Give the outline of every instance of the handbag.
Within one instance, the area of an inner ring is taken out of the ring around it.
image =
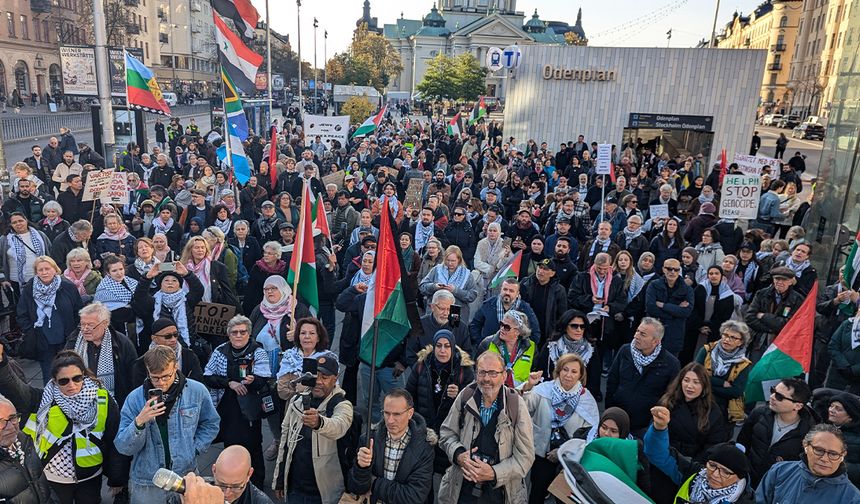
[[[271,384],[271,380],[267,379],[262,387],[257,391],[250,391],[243,396],[237,395],[237,399],[243,416],[248,420],[252,422],[267,417],[276,412],[275,403],[275,397],[273,393],[273,388]]]

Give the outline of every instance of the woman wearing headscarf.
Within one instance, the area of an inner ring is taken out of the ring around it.
[[[681,254],[682,277],[685,283],[692,288],[694,286],[700,282],[705,277],[698,261],[698,251],[693,247],[685,247]]]
[[[174,205],[168,203],[162,206],[157,217],[153,219],[151,229],[150,227],[148,235],[151,239],[157,233],[165,234],[170,249],[174,250],[178,250],[182,235],[182,230],[180,225],[175,220],[173,216],[176,214]]]
[[[269,241],[263,245],[263,253],[262,258],[256,261],[250,270],[248,282],[243,303],[243,308],[245,313],[251,313],[260,303],[265,297],[265,293],[263,291],[264,285],[272,275],[278,275],[286,278],[288,264],[280,258],[282,256],[280,243],[275,241]]]
[[[135,260],[134,251],[135,238],[128,231],[122,217],[115,213],[110,213],[104,217],[104,232],[96,239],[96,250],[100,260],[104,261],[108,254],[113,254],[122,258],[125,264],[130,264]]]
[[[190,239],[195,236],[200,236],[205,228],[204,221],[200,216],[195,216],[190,219],[187,227],[188,231],[184,233],[181,242],[181,248],[185,247]]]
[[[232,236],[233,232],[233,227],[235,219],[235,215],[231,214],[227,206],[225,206],[223,201],[211,209],[209,221],[210,225],[218,228],[226,236]]]
[[[136,343],[136,336],[142,328],[142,322],[137,322],[131,306],[133,294],[138,285],[138,281],[126,276],[125,264],[118,256],[110,256],[105,259],[104,268],[106,275],[99,284],[94,297],[95,301],[103,303],[111,312],[110,325],[113,329],[127,335],[132,342]],[[127,324],[132,324],[135,332],[131,332]],[[146,347],[138,349],[145,351]]]
[[[528,251],[523,254],[520,271],[520,280],[534,274],[538,263],[546,259],[545,250],[545,238],[541,235],[535,235],[530,241]]]
[[[23,382],[15,372],[5,371],[13,390],[3,392],[19,404],[26,398],[31,400],[41,396],[38,407],[26,421],[23,432],[31,437],[41,458],[49,484],[60,504],[85,503],[97,503],[101,501],[102,476],[106,476],[111,493],[115,494],[127,484],[128,476],[121,457],[113,446],[120,420],[120,411],[115,400],[86,366],[81,357],[72,350],[62,350],[50,365],[50,374],[44,389],[40,390]]]
[[[443,263],[436,266],[421,280],[419,287],[420,292],[425,298],[425,304],[429,305],[433,294],[438,290],[442,289],[450,291],[455,297],[455,304],[461,307],[461,320],[466,323],[471,320],[470,315],[470,304],[477,299],[479,290],[471,273],[466,267],[460,248],[453,245],[445,249]]]
[[[84,301],[88,301],[95,293],[102,279],[101,275],[98,271],[94,271],[89,253],[86,249],[78,247],[73,249],[67,254],[66,261],[67,267],[63,273],[63,277],[73,283]]]
[[[529,504],[543,504],[547,497],[549,485],[560,471],[558,448],[580,429],[597,425],[599,420],[599,411],[597,403],[592,395],[584,386],[587,380],[586,364],[578,354],[570,353],[561,356],[556,363],[551,380],[539,383],[541,376],[532,377],[524,387],[524,397],[532,420],[535,454],[535,460],[531,470],[531,490]]]
[[[17,296],[21,294],[20,287],[34,277],[33,264],[38,257],[49,255],[51,244],[46,235],[40,231],[30,226],[29,222],[24,214],[19,212],[12,212],[8,218],[10,229],[6,235],[0,237],[0,265],[2,265],[3,285],[11,287]]]
[[[704,345],[696,354],[695,361],[703,365],[710,378],[711,387],[715,404],[722,412],[724,417],[729,423],[738,424],[744,421],[746,414],[744,410],[744,394],[748,376],[753,363],[746,357],[747,349],[750,339],[750,330],[745,323],[732,320],[728,320],[719,327],[719,339]]]
[[[51,363],[55,356],[64,346],[67,337],[79,324],[79,311],[84,305],[78,290],[73,283],[62,277],[60,270],[55,261],[50,256],[38,256],[33,265],[34,277],[21,287],[21,295],[17,308],[17,322],[23,334],[23,338],[35,340],[36,358],[40,363],[44,384],[51,379]]]
[[[486,236],[478,242],[474,259],[474,267],[480,274],[478,286],[481,293],[486,292],[485,297],[491,297],[495,294],[486,289],[496,274],[507,262],[513,254],[509,244],[506,244],[502,238],[501,225],[496,222],[492,222],[487,225]]]
[[[206,239],[201,236],[192,238],[184,249],[180,262],[197,277],[204,289],[202,301],[207,302],[233,305],[237,304],[233,292],[228,283],[228,272],[226,266],[220,262],[211,258],[212,254]]]
[[[575,433],[573,437],[577,439],[583,439],[588,443],[599,438],[634,439],[630,432],[630,420],[628,415],[623,409],[616,407],[610,407],[605,409],[598,423],[589,427],[582,428]]]
[[[743,280],[737,271],[738,259],[734,254],[727,254],[724,258],[721,265],[726,283],[732,291],[737,297],[735,301],[736,303],[736,310],[740,304],[742,304],[746,294],[746,292]]]
[[[705,271],[712,266],[720,266],[725,256],[720,239],[719,232],[713,228],[703,230],[701,242],[696,247],[697,252],[699,253],[698,262],[702,271]]]
[[[735,302],[735,296],[725,280],[722,270],[719,266],[711,266],[707,271],[707,277],[695,287],[693,310],[687,321],[687,333],[684,343],[684,347],[679,357],[682,363],[689,362],[697,349],[706,343],[715,341],[719,339],[719,329],[723,323],[731,318],[734,312]]]
[[[151,238],[154,249],[154,255],[158,260],[160,262],[173,262],[179,259],[180,254],[177,250],[181,251],[183,249],[178,249],[174,250],[170,245],[167,236],[163,233],[155,233]]]

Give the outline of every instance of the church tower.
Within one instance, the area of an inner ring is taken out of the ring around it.
[[[516,12],[516,0],[441,0],[441,12],[458,12],[467,9],[471,10],[496,12],[504,14]]]

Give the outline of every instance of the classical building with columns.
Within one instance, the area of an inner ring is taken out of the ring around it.
[[[404,70],[389,86],[388,91],[407,91],[413,93],[425,74],[429,61],[440,53],[454,56],[464,53],[472,53],[483,66],[489,48],[538,44],[562,45],[569,43],[584,46],[587,42],[581,19],[582,11],[578,11],[576,23],[572,26],[564,22],[541,20],[536,9],[528,19],[525,13],[516,10],[516,0],[442,0],[438,5],[434,3],[429,13],[420,20],[405,19],[403,15],[392,24],[383,24],[383,34],[400,54]],[[506,78],[501,70],[486,77],[486,95],[503,99],[506,94]],[[369,2],[365,2],[365,18],[369,18]]]

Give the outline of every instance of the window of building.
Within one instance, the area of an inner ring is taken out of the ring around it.
[[[143,19],[143,29],[144,33],[148,33],[148,28],[147,17],[144,16]]]
[[[778,73],[771,73],[769,79],[770,79],[769,82],[771,85],[775,85],[777,82]]]
[[[25,40],[29,40],[29,31],[28,18],[24,15],[20,15],[21,31],[22,38]]]
[[[149,55],[149,44],[150,43],[146,42],[144,47],[145,49],[145,58],[148,60],[150,56]]]
[[[7,24],[8,34],[10,38],[16,38],[15,20],[13,15],[11,12],[7,12]]]
[[[780,28],[784,28],[787,27],[788,23],[788,19],[787,16],[782,16],[780,20],[779,25]]]
[[[42,41],[41,32],[41,28],[40,23],[37,19],[33,19],[33,28],[36,42],[37,41],[38,42]]]
[[[43,37],[43,41],[48,42],[50,42],[50,32],[49,23],[47,20],[43,20],[42,23]]]

